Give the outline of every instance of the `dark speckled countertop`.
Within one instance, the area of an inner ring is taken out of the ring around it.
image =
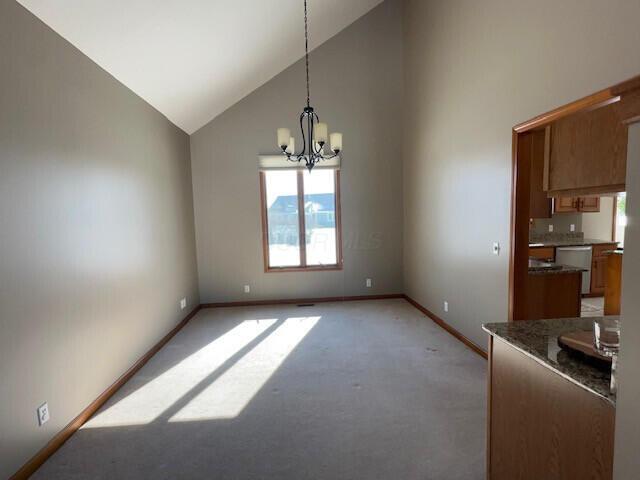
[[[592,331],[594,318],[566,318],[564,319],[536,320],[501,323],[492,323],[483,325],[483,330],[497,338],[501,339],[526,355],[572,382],[606,400],[615,406],[616,396],[609,391],[610,379],[610,373],[595,367],[582,359],[563,350],[558,346],[557,337],[564,333],[581,330]]]
[[[529,258],[528,272],[530,275],[553,274],[562,274],[582,272],[586,272],[588,270],[578,267],[570,266],[538,260],[539,259]]]
[[[537,247],[554,247],[577,246],[585,246],[609,244],[617,244],[616,242],[604,240],[584,238],[568,238],[566,239],[541,239],[538,241],[530,240],[529,246],[534,248]]]

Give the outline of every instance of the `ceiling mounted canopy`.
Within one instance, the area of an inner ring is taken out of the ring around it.
[[[306,104],[299,118],[302,137],[302,146],[300,151],[296,154],[295,140],[288,128],[278,128],[277,133],[278,146],[289,161],[299,163],[303,161],[310,172],[318,162],[332,159],[341,155],[342,147],[342,134],[337,132],[328,135],[328,127],[326,123],[322,123],[310,103],[310,89],[309,68],[307,0],[304,0],[305,63],[306,69],[306,89],[307,95]],[[329,139],[330,143],[331,153],[325,153],[324,149]]]

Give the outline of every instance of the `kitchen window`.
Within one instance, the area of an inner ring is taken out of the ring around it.
[[[311,173],[301,169],[283,169],[265,170],[260,173],[263,243],[265,271],[270,272],[285,271],[336,270],[342,268],[340,208],[340,173],[338,169],[316,167]]]

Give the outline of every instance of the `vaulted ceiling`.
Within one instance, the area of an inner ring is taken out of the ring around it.
[[[304,52],[303,0],[17,0],[25,7],[112,75],[189,134],[193,132],[303,56]],[[382,0],[309,0],[310,47],[314,48],[340,31],[378,4]]]

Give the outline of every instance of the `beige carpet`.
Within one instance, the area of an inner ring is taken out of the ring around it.
[[[484,478],[486,362],[401,299],[323,304],[310,307],[283,306],[275,307],[204,309],[35,474],[35,479],[81,479],[378,480],[471,480]]]

